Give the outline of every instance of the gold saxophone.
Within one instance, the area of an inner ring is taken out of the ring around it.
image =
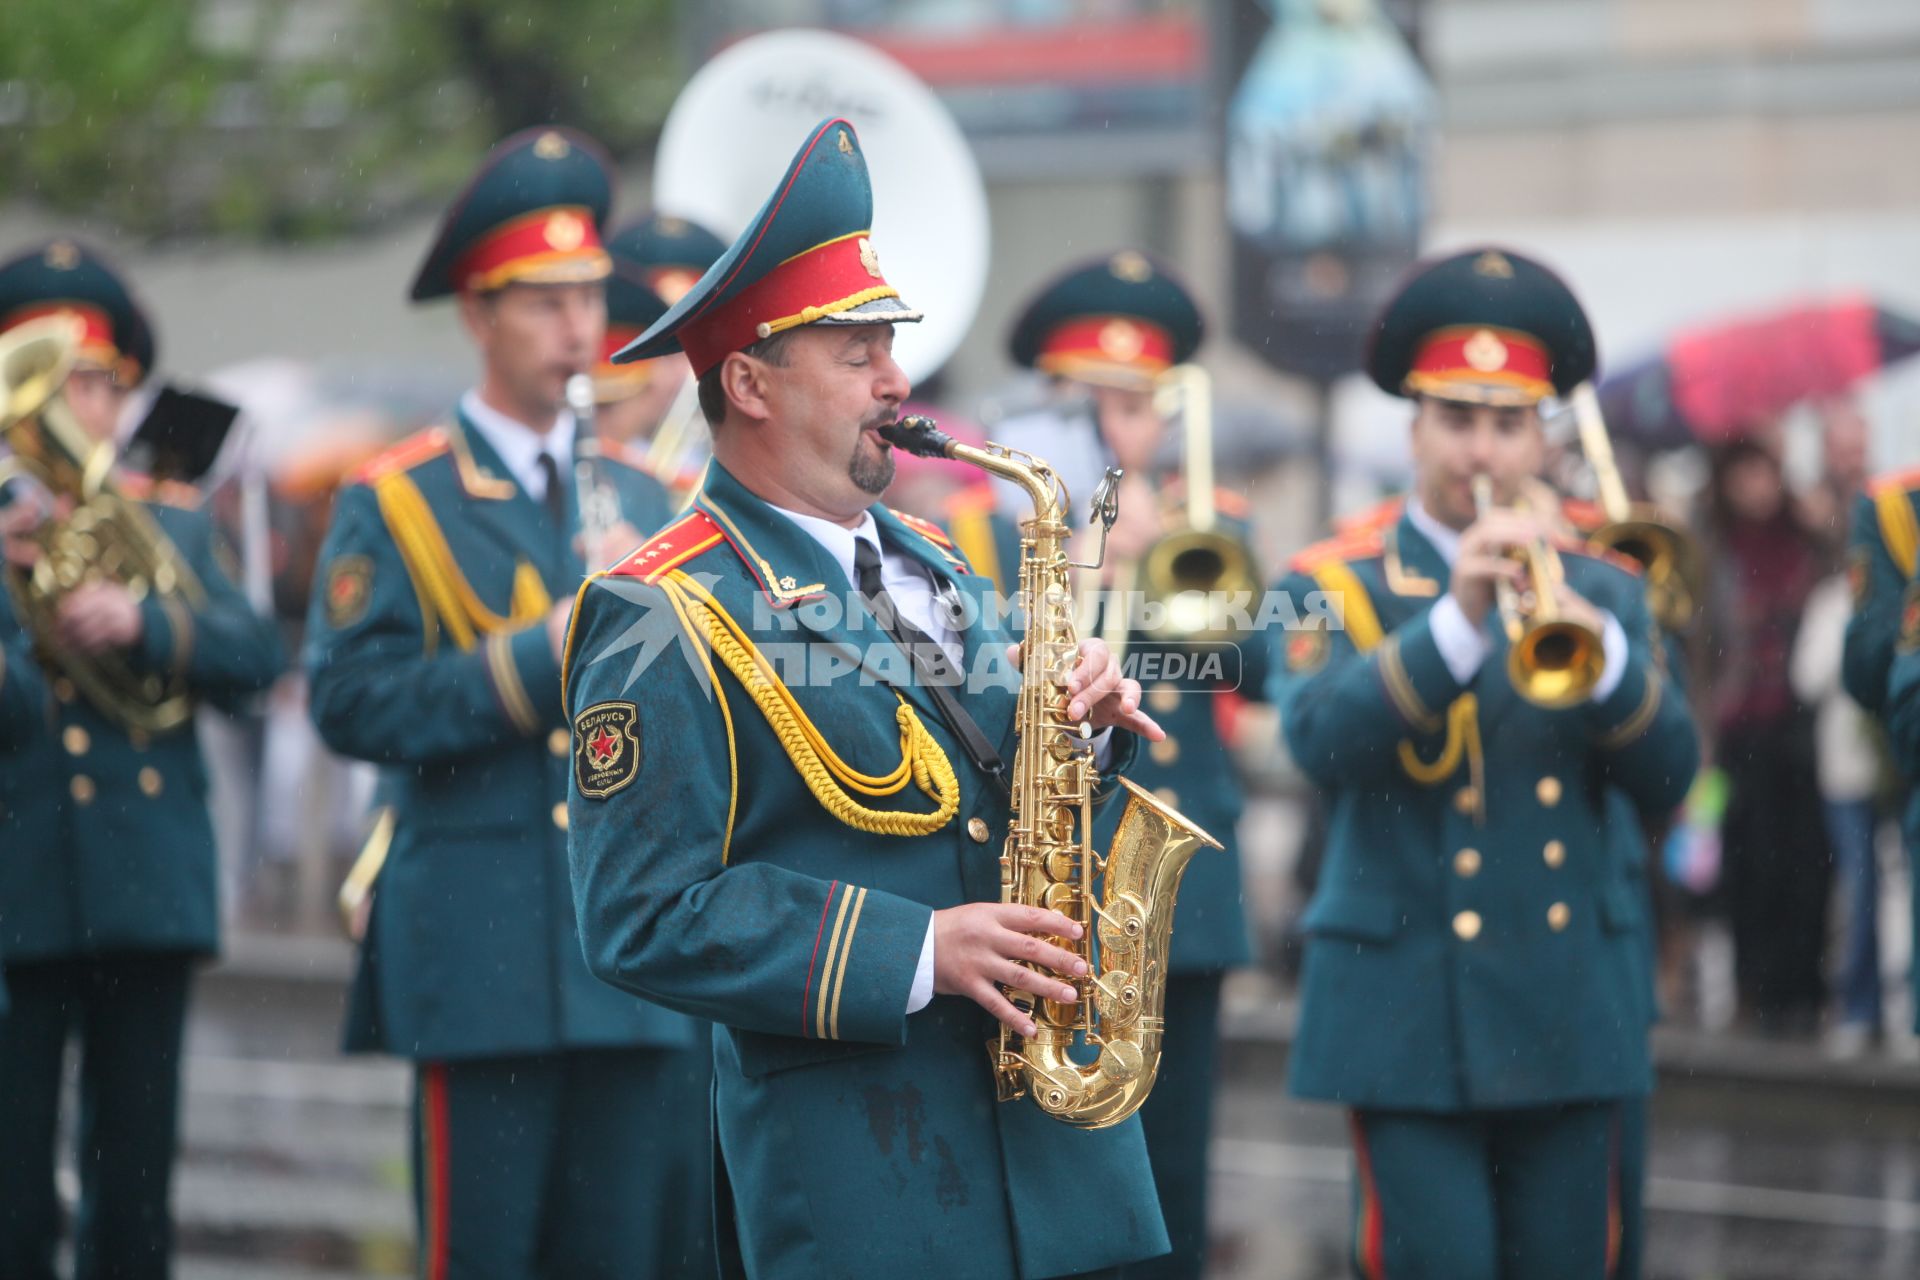
[[[1092,847],[1092,793],[1097,782],[1087,724],[1069,719],[1067,680],[1077,660],[1078,644],[1068,573],[1079,566],[1068,561],[1067,493],[1045,461],[996,445],[975,448],[946,437],[929,419],[909,417],[881,432],[889,441],[918,455],[955,458],[1020,485],[1034,503],[1034,517],[1022,525],[1020,593],[1027,620],[1016,728],[1019,737],[1010,776],[1012,823],[1001,857],[1001,901],[1056,910],[1082,925],[1082,939],[1061,943],[1088,963],[1076,1003],[1063,1004],[1009,991],[1009,998],[1031,1015],[1037,1030],[1024,1038],[1003,1026],[989,1048],[1001,1101],[1029,1094],[1047,1115],[1090,1130],[1116,1124],[1140,1109],[1155,1082],[1161,1049],[1168,956],[1176,894],[1189,859],[1203,846],[1222,847],[1196,824],[1122,777],[1127,802],[1111,847],[1103,856]],[[1114,519],[1116,471],[1109,471],[1092,504],[1103,534]],[[1082,1044],[1092,1061],[1074,1056]]]
[[[62,394],[79,347],[73,324],[58,316],[19,325],[0,339],[0,436],[12,453],[0,461],[0,483],[24,475],[75,505],[64,517],[47,521],[33,537],[43,554],[30,571],[7,567],[5,574],[23,628],[34,636],[43,658],[59,668],[98,710],[126,728],[152,733],[174,729],[192,719],[194,700],[180,677],[142,671],[116,650],[88,655],[52,640],[60,603],[82,583],[115,580],[138,598],[173,598],[191,607],[205,603],[204,589],[188,564],[145,509],[113,481],[113,447],[89,440]]]

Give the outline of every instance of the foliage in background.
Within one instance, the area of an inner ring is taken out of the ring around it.
[[[281,241],[322,238],[445,197],[495,138],[520,127],[558,121],[585,128],[621,157],[650,146],[682,77],[671,0],[5,0],[4,38],[0,38],[0,200],[22,200],[148,239],[218,236]]]

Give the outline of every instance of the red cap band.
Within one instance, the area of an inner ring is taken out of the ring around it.
[[[1101,315],[1075,318],[1056,327],[1048,335],[1034,364],[1044,372],[1069,377],[1104,371],[1122,371],[1148,379],[1157,377],[1171,366],[1174,348],[1172,335],[1161,327],[1131,315]]]
[[[454,264],[451,275],[458,288],[466,292],[485,292],[519,281],[534,283],[575,283],[602,279],[611,272],[611,261],[605,252],[591,211],[582,206],[556,206],[530,212],[500,225],[467,250]]]
[[[728,355],[772,335],[881,298],[899,297],[897,291],[885,282],[865,230],[830,241],[788,259],[723,304],[687,323],[679,330],[679,339],[697,375],[703,375]]]
[[[1489,403],[1531,404],[1554,393],[1549,351],[1538,339],[1518,331],[1487,326],[1455,326],[1433,332],[1423,341],[1406,380],[1406,390],[1438,397]]]
[[[5,331],[34,320],[55,316],[65,317],[75,322],[79,331],[81,355],[108,369],[119,370],[123,365],[137,377],[139,370],[137,363],[122,354],[117,347],[111,319],[105,311],[89,305],[64,301],[28,305],[8,315],[0,325],[0,331]]]

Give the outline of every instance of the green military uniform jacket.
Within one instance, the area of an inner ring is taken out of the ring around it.
[[[1920,643],[1920,467],[1876,479],[1856,504],[1852,517],[1849,571],[1855,602],[1843,649],[1842,681],[1847,692],[1862,708],[1885,721],[1895,762],[1909,784],[1920,777],[1920,677],[1912,653]],[[1902,825],[1909,859],[1920,869],[1920,788],[1910,786]],[[1916,925],[1920,925],[1920,889],[1916,887],[1912,905]],[[1916,952],[1914,973],[1920,976],[1920,952]],[[1915,1010],[1915,1026],[1920,1029],[1920,1007]]]
[[[91,706],[63,676],[44,676],[32,661],[9,596],[0,591],[0,636],[6,639],[6,672],[0,688],[0,723],[7,749],[0,750],[0,809],[7,832],[7,854],[0,862],[4,929],[0,952],[12,962],[138,951],[213,953],[219,944],[216,848],[207,802],[207,775],[193,723],[153,736],[127,731]],[[254,614],[215,556],[213,526],[190,489],[168,485],[146,506],[206,590],[203,607],[150,597],[141,602],[143,630],[132,657],[138,668],[181,674],[195,697],[229,711],[269,684],[282,666],[281,646],[271,622]],[[128,488],[141,492],[142,478],[127,477]]]
[[[598,982],[583,961],[566,870],[568,746],[559,677],[544,622],[552,601],[574,591],[585,574],[571,527],[563,532],[514,480],[479,431],[458,420],[397,445],[342,490],[320,561],[323,579],[311,606],[306,653],[313,721],[334,751],[382,765],[381,793],[396,808],[395,830],[375,898],[349,1010],[346,1047],[428,1060],[535,1053],[570,1047],[692,1044],[690,1023]],[[664,491],[651,476],[613,457],[601,469],[619,495],[622,518],[648,529],[667,517]]]
[[[1645,975],[1637,904],[1607,823],[1624,815],[1608,793],[1617,787],[1640,809],[1668,809],[1683,797],[1697,762],[1696,737],[1683,700],[1671,694],[1649,641],[1652,627],[1639,578],[1600,559],[1563,551],[1569,584],[1620,621],[1630,650],[1618,687],[1601,703],[1548,712],[1519,699],[1507,679],[1504,635],[1466,687],[1456,682],[1437,648],[1428,617],[1450,574],[1440,555],[1404,514],[1388,529],[1334,541],[1304,555],[1281,586],[1302,620],[1324,618],[1315,602],[1341,600],[1345,629],[1308,626],[1285,633],[1274,687],[1288,744],[1299,767],[1328,792],[1333,808],[1325,869],[1302,925],[1309,938],[1291,1083],[1295,1093],[1359,1107],[1443,1111],[1521,1107],[1644,1094],[1650,1086]]]
[[[1199,647],[1159,644],[1138,633],[1129,637],[1125,652],[1136,655],[1133,673],[1142,683],[1146,710],[1168,734],[1164,741],[1146,744],[1128,777],[1174,806],[1223,844],[1222,851],[1205,850],[1187,865],[1177,899],[1168,965],[1173,973],[1217,972],[1249,964],[1251,957],[1236,831],[1245,803],[1239,774],[1217,719],[1217,699],[1175,667],[1204,657]],[[1008,594],[1018,589],[1007,575],[1018,570],[1020,535],[1017,520],[978,501],[971,491],[953,509],[953,536],[964,552]],[[1266,701],[1271,648],[1265,635],[1249,633],[1223,664],[1233,693],[1252,701]],[[1243,518],[1221,512],[1217,526],[1224,535],[1250,543],[1250,528]],[[1119,819],[1119,807],[1109,807],[1096,825],[1100,847],[1107,847]],[[1223,489],[1218,499],[1222,506],[1245,501]],[[1246,604],[1248,615],[1258,615],[1258,598]],[[1152,654],[1153,669],[1140,665],[1142,654]]]
[[[809,535],[714,464],[691,512],[583,591],[569,645],[567,691],[574,722],[573,869],[584,943],[593,970],[618,986],[715,1023],[716,1127],[748,1272],[761,1277],[912,1273],[998,1277],[1058,1276],[1156,1255],[1167,1248],[1138,1120],[1090,1133],[1048,1118],[1029,1100],[998,1104],[984,1048],[995,1024],[971,1000],[943,995],[910,1017],[906,1008],[933,910],[999,898],[999,851],[1010,821],[1006,795],[968,760],[894,646],[853,597],[841,566]],[[874,507],[883,540],[918,559],[971,618],[964,626],[964,704],[1010,763],[1016,698],[1003,650],[1011,635],[985,608],[991,581],[972,573],[935,527]],[[1098,1187],[1100,1229],[1062,1208],[1065,1187]],[[756,649],[786,688],[733,674]],[[1123,768],[1135,739],[1116,733]]]

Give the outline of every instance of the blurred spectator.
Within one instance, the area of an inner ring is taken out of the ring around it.
[[[1778,454],[1747,439],[1716,452],[1709,486],[1706,539],[1710,563],[1718,566],[1707,601],[1704,690],[1716,739],[1715,757],[1732,784],[1722,828],[1723,886],[1734,942],[1736,983],[1742,1014],[1766,1034],[1812,1035],[1823,1003],[1822,957],[1830,858],[1815,769],[1812,715],[1791,687],[1789,665],[1799,619],[1827,566],[1821,539],[1791,502]]]

